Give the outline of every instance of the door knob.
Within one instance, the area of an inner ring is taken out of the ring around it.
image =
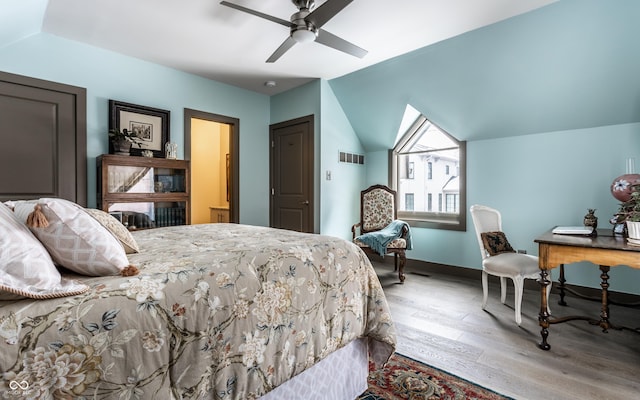
[[[309,200],[305,200],[305,201],[299,203],[302,205],[309,205]]]

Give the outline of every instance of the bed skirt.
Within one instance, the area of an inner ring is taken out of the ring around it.
[[[317,364],[293,378],[287,381],[272,391],[261,397],[260,400],[301,399],[310,400],[353,400],[363,393],[368,387],[367,379],[369,366],[368,361],[368,347],[366,338],[360,338],[350,343],[341,349],[331,354]]]

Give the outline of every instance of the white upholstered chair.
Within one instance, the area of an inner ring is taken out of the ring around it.
[[[495,247],[489,250],[488,247],[492,247],[490,241],[501,235],[494,235],[490,233],[502,232],[501,214],[498,210],[482,205],[473,205],[470,209],[482,258],[482,281],[483,293],[482,310],[486,309],[488,294],[488,275],[500,276],[501,290],[501,303],[506,303],[507,277],[513,280],[515,291],[515,319],[517,324],[521,325],[521,307],[524,285],[524,279],[532,279],[539,280],[540,274],[538,263],[538,257],[532,255],[516,253],[511,248],[504,236],[503,250],[508,250],[491,256],[490,251],[496,251]],[[547,305],[551,286],[551,282],[547,290]]]

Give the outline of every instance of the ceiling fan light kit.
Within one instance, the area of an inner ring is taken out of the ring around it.
[[[307,43],[315,41],[317,37],[317,33],[313,30],[309,29],[297,29],[291,32],[291,37],[298,43]]]
[[[317,36],[317,29],[314,24],[305,20],[305,19],[310,13],[308,9],[301,9],[299,12],[295,13],[291,16],[291,20],[292,26],[290,30],[291,37],[298,43],[306,43],[311,42],[316,40]],[[313,7],[313,1],[311,1],[311,7]]]
[[[296,43],[307,43],[313,41],[362,59],[366,55],[367,51],[320,28],[354,0],[328,0],[315,10],[315,0],[292,0],[292,3],[300,10],[290,16],[290,21],[288,21],[275,17],[224,0],[219,4],[263,18],[290,28],[290,34],[285,40],[265,62],[269,63],[274,62],[278,59]]]

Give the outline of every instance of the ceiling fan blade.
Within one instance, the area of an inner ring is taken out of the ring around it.
[[[347,41],[324,30],[319,29],[316,41],[317,42],[340,51],[341,51],[359,58],[363,58],[369,52]]]
[[[354,0],[328,0],[309,14],[305,19],[305,20],[314,24],[316,28],[320,28]]]
[[[265,14],[258,11],[254,10],[226,1],[221,1],[220,4],[241,11],[260,17],[279,24],[283,25],[288,28],[292,27],[291,26],[291,22],[289,21]]]
[[[296,42],[290,35],[267,60],[266,62],[268,63],[272,63],[276,61],[287,51],[293,46]]]

